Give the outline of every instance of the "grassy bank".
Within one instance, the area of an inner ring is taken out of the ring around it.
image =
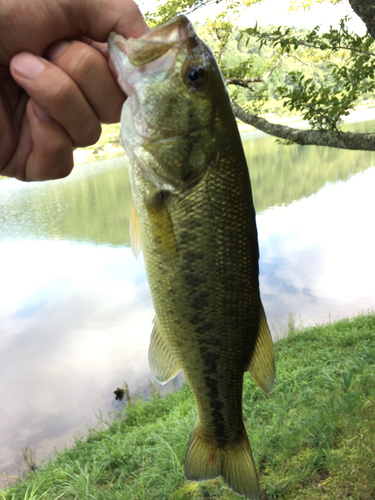
[[[249,376],[245,374],[244,397],[244,414],[262,489],[262,499],[374,499],[375,492],[375,314],[369,314],[301,331],[290,330],[289,336],[276,343],[277,383],[273,394],[267,399],[255,386]],[[237,499],[219,479],[202,483],[189,483],[183,477],[183,463],[187,441],[196,417],[194,402],[188,386],[160,400],[156,392],[150,401],[133,400],[120,417],[115,419],[107,429],[100,431],[91,430],[87,439],[78,440],[73,449],[60,452],[53,461],[43,464],[34,472],[30,471],[19,483],[0,492],[0,499],[13,500],[95,499],[100,500],[140,499],[144,500]]]

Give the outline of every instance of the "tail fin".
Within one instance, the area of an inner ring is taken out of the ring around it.
[[[243,496],[248,500],[258,500],[259,496],[259,485],[248,438],[244,427],[242,439],[237,444],[224,447],[219,447],[206,440],[200,432],[198,421],[191,434],[186,454],[184,469],[186,478],[193,481],[201,481],[215,478],[221,475],[227,484],[236,494]]]

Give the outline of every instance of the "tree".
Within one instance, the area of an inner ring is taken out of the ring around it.
[[[149,24],[155,25],[181,13],[188,14],[208,4],[222,2],[225,8],[216,18],[198,28],[198,33],[212,48],[217,58],[229,92],[236,117],[266,133],[275,136],[286,144],[314,145],[359,150],[375,150],[375,133],[358,134],[341,131],[342,120],[362,98],[375,96],[375,0],[349,0],[352,9],[365,22],[368,32],[363,37],[348,31],[347,18],[342,19],[339,28],[321,34],[319,26],[309,31],[279,26],[265,29],[257,26],[238,29],[234,22],[243,9],[264,0],[168,0],[154,12],[146,14]],[[284,107],[291,111],[298,111],[309,124],[307,131],[272,123],[265,118],[267,106],[278,101],[282,102]],[[292,0],[292,8],[309,8],[311,4],[325,0]],[[338,3],[342,0],[329,0],[333,3]]]

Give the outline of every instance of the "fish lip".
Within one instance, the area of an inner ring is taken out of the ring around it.
[[[125,95],[129,96],[135,93],[135,90],[133,86],[130,82],[132,76],[136,69],[133,65],[131,65],[127,56],[127,40],[123,37],[115,32],[111,32],[108,37],[109,57],[109,66],[112,74],[125,94]]]
[[[187,17],[183,15],[180,15],[173,18],[165,23],[151,30],[138,39],[136,40],[147,40],[164,44],[172,42],[179,42],[185,40],[187,37],[196,36],[194,29],[191,23]],[[133,38],[128,40],[134,40]]]

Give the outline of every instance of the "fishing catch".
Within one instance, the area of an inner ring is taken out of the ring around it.
[[[242,418],[243,373],[247,371],[268,396],[274,387],[275,373],[273,346],[260,297],[258,278],[258,247],[256,223],[249,176],[239,134],[226,89],[219,68],[211,51],[196,35],[186,16],[179,16],[138,39],[126,39],[112,32],[109,37],[110,63],[120,85],[128,97],[123,107],[121,121],[121,141],[129,157],[133,204],[131,216],[131,245],[136,256],[142,249],[156,314],[149,350],[150,367],[156,379],[163,385],[184,370],[196,402],[198,417],[189,439],[184,468],[186,477],[195,482],[221,476],[233,491],[251,500],[259,498],[259,487],[249,442]]]

